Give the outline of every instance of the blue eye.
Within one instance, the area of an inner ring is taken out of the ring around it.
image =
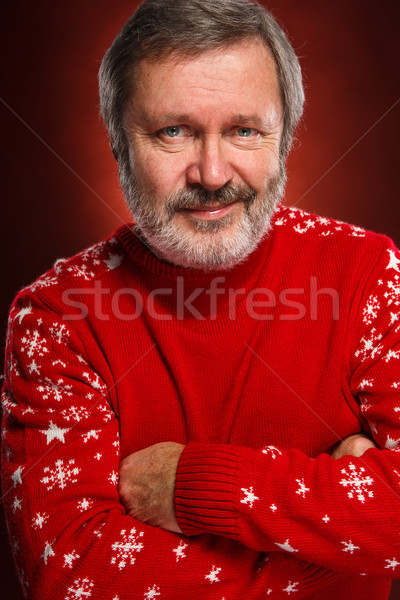
[[[167,127],[163,130],[168,137],[173,138],[179,137],[181,133],[182,129],[180,126],[170,126],[168,127]]]
[[[237,131],[239,137],[250,137],[254,131],[252,128],[240,127]]]

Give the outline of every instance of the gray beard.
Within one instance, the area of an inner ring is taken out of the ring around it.
[[[247,185],[237,186],[228,184],[212,193],[200,186],[195,186],[170,196],[162,207],[158,208],[154,197],[140,183],[130,169],[129,177],[121,177],[121,183],[127,202],[136,222],[134,231],[155,255],[175,265],[207,271],[220,270],[228,270],[243,262],[257,247],[270,230],[272,217],[279,202],[283,196],[286,182],[285,166],[281,164],[279,173],[270,179],[262,197],[258,197],[255,191]],[[241,218],[230,216],[213,221],[203,221],[199,219],[192,219],[193,231],[174,222],[174,218],[179,210],[211,206],[216,200],[221,207],[236,202],[244,203],[244,210]],[[224,233],[236,218],[236,228]]]

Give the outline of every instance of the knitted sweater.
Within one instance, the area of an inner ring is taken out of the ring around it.
[[[57,261],[53,269],[19,294],[11,307],[3,395],[3,483],[5,508],[18,572],[27,597],[36,600],[168,600],[260,600],[266,598],[380,599],[387,597],[391,578],[400,576],[400,278],[400,256],[389,238],[294,209],[278,208],[271,233],[245,262],[229,272],[208,273],[178,268],[158,259],[123,225],[115,235],[71,259]],[[175,506],[182,536],[145,525],[126,514],[118,494],[118,471],[121,458],[163,440],[185,444],[176,477]],[[329,452],[339,440],[361,430],[373,436],[379,447],[358,458],[331,459]]]

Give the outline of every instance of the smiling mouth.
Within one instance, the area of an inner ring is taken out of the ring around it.
[[[190,215],[190,216],[198,219],[209,220],[215,220],[226,216],[237,203],[236,201],[226,205],[221,205],[206,207],[184,209],[181,211]]]

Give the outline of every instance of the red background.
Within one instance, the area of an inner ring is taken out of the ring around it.
[[[57,2],[21,0],[3,7],[0,42],[2,59],[0,115],[3,152],[2,201],[3,234],[1,238],[3,269],[0,327],[3,340],[8,307],[18,289],[32,281],[59,257],[71,255],[108,234],[128,218],[116,177],[116,169],[98,113],[97,73],[103,53],[138,2],[121,0],[113,5],[109,0],[61,0]],[[389,235],[400,246],[400,205],[398,201],[398,132],[400,104],[394,105],[399,99],[398,0],[370,3],[363,0],[338,0],[324,4],[319,0],[271,0],[268,5],[285,28],[301,60],[305,76],[307,102],[304,120],[298,132],[299,141],[289,160],[289,182],[286,201],[310,211],[341,219]],[[3,523],[1,519],[0,557],[2,598],[20,600],[21,596],[13,572]],[[400,598],[400,586],[395,585],[392,598]]]

